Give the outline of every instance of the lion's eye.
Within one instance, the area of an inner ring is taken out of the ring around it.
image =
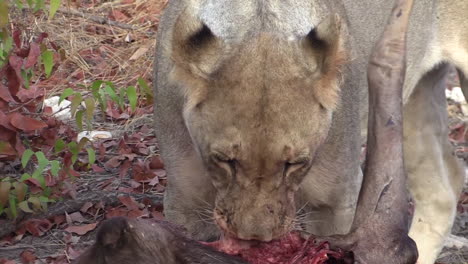
[[[299,168],[305,164],[302,162],[296,162],[292,163],[290,162],[286,162],[285,165],[285,171],[289,171],[290,173],[290,171],[296,169],[294,168]]]
[[[289,174],[294,172],[303,168],[308,164],[308,160],[306,159],[300,159],[296,161],[291,161],[285,162],[284,169],[285,174]]]
[[[221,154],[214,154],[212,157],[212,158],[219,166],[227,169],[228,167],[234,174],[235,170],[237,161],[234,159],[228,157],[228,156]]]

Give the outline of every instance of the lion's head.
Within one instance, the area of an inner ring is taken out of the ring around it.
[[[345,62],[343,27],[338,15],[330,15],[303,37],[292,38],[269,32],[256,33],[247,32],[242,39],[223,39],[215,35],[209,27],[200,20],[187,12],[182,12],[175,25],[170,53],[175,64],[170,80],[184,85],[185,101],[183,116],[194,145],[203,160],[216,189],[215,218],[218,225],[226,233],[237,238],[268,241],[290,230],[296,213],[294,197],[303,179],[314,161],[316,154],[327,137],[332,120],[333,112],[339,104],[340,69]]]

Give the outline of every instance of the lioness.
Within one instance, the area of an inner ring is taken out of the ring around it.
[[[365,122],[367,114],[367,87],[365,71],[372,46],[381,32],[392,3],[386,0],[236,0],[171,0],[160,22],[155,67],[155,110],[156,132],[169,177],[165,198],[165,212],[167,219],[186,227],[194,238],[207,240],[218,237],[221,229],[226,238],[251,239],[269,241],[294,228],[302,228],[315,235],[325,235],[348,232],[352,221],[362,177],[360,169],[361,122]],[[449,64],[455,65],[462,75],[462,85],[468,91],[468,34],[467,27],[468,1],[417,0],[413,9],[408,36],[408,69],[404,85],[404,147],[409,186],[415,205],[410,235],[417,243],[420,257],[418,263],[425,264],[434,263],[454,220],[457,197],[462,188],[464,173],[448,142],[447,116],[445,107],[444,86]]]

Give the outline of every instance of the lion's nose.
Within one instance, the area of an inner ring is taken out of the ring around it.
[[[237,230],[236,234],[239,239],[247,240],[251,240],[270,241],[276,237],[279,230],[278,224],[275,217],[275,209],[273,205],[266,204],[261,208],[257,208],[256,212],[250,212],[246,214],[235,224],[234,230]]]

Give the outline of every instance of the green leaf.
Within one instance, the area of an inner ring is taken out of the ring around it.
[[[74,92],[75,91],[71,88],[66,88],[62,93],[59,99],[58,104],[60,105],[63,100],[67,97],[71,96]]]
[[[51,195],[52,191],[53,190],[49,187],[45,187],[47,188],[44,188],[44,190],[42,194],[44,195],[42,196],[49,197]]]
[[[37,156],[38,164],[38,168],[41,168],[43,171],[49,164],[49,160],[47,159],[42,151],[39,151],[35,153],[36,158]]]
[[[53,52],[49,50],[45,50],[42,54],[41,56],[47,78],[49,78],[52,71],[53,65],[54,67],[53,56]],[[37,0],[38,2],[44,0]]]
[[[43,173],[44,169],[39,168],[35,170],[32,175],[32,178],[37,179],[43,189],[44,188],[46,187],[45,177],[44,179]]]
[[[0,154],[2,154],[2,152],[6,152],[10,151],[12,147],[11,146],[8,142],[2,141],[0,139]]]
[[[0,28],[4,28],[8,26],[8,13],[9,7],[8,9],[8,4],[7,0],[0,0]]]
[[[28,188],[28,186],[22,182],[14,182],[13,185],[15,190],[16,196],[19,202],[20,202],[24,201]]]
[[[25,173],[21,176],[20,181],[22,182],[32,177],[29,173]]]
[[[96,159],[96,155],[94,149],[91,148],[87,148],[88,158],[89,165],[90,165],[94,164]]]
[[[1,42],[0,43],[0,50],[3,50],[6,56],[10,52],[13,46],[13,38],[11,36],[7,36],[7,37],[0,39],[3,41]],[[1,1],[3,0],[0,0]]]
[[[138,97],[136,92],[136,88],[132,86],[131,86],[127,88],[126,93],[131,107],[132,111],[135,111],[137,105],[137,101]]]
[[[0,178],[0,181],[3,182],[11,182],[11,177],[7,176],[9,177]]]
[[[21,10],[22,8],[23,10],[23,4],[21,0],[15,0],[16,7]]]
[[[57,177],[58,175],[58,173],[60,169],[60,162],[56,160],[54,160],[50,162],[51,168],[51,172],[53,176]]]
[[[39,199],[41,203],[41,206],[43,211],[47,211],[48,206],[48,202],[50,201],[48,197],[42,196],[40,196]]]
[[[119,105],[120,105],[120,99],[118,95],[116,93],[114,87],[106,83],[105,88],[104,86],[104,91],[110,96],[112,101],[113,101]]]
[[[107,105],[106,102],[106,93],[103,88],[98,91],[99,95],[98,100],[100,105],[103,112],[106,112]]]
[[[48,204],[45,202],[41,202],[41,207],[43,212],[46,212],[48,209]]]
[[[61,1],[59,0],[50,0],[49,15],[49,19],[53,18],[53,17],[60,6]]]
[[[150,88],[145,80],[140,77],[138,80],[138,84],[140,88],[140,93],[141,93],[145,96],[149,103],[153,102],[153,92],[151,88]]]
[[[119,99],[118,104],[122,112],[123,111],[125,110],[124,107],[125,107],[124,102],[125,104],[126,89],[122,88],[119,93]]]
[[[79,92],[75,93],[72,100],[71,101],[71,107],[70,111],[72,116],[76,115],[75,114],[75,113],[83,100],[82,96]]]
[[[11,196],[10,195],[9,204],[10,211],[11,213],[13,218],[16,218],[17,216],[17,202],[15,197]]]
[[[90,87],[92,92],[95,97],[98,95],[94,93],[98,93],[98,92],[100,89],[103,82],[102,80],[97,80],[95,81],[94,81]]]
[[[23,201],[19,203],[18,202],[18,207],[24,212],[29,213],[33,213],[33,209],[32,211],[29,206],[28,201]]]
[[[60,137],[56,142],[54,148],[55,153],[59,153],[60,152],[65,148],[66,144]]]
[[[49,202],[49,198],[44,196],[39,196],[39,200],[42,202]]]
[[[80,132],[81,131],[83,130],[83,116],[84,112],[81,110],[80,110],[76,112],[75,119],[77,126]]]
[[[21,75],[24,81],[23,82],[24,85],[26,89],[29,89],[30,87],[30,77],[32,77],[32,75],[31,75],[29,70],[23,70],[22,68],[21,73]]]
[[[38,197],[30,197],[27,201],[31,203],[33,206],[34,210],[40,210],[41,208],[41,203]]]
[[[70,142],[68,145],[68,147],[70,151],[72,154],[72,163],[73,165],[76,161],[78,157],[79,151],[78,146],[76,142]]]
[[[77,148],[78,148],[79,151],[82,150],[87,143],[92,142],[88,139],[90,138],[84,137],[83,137],[78,144]]]
[[[34,3],[34,0],[26,0],[30,8],[32,8]]]
[[[23,168],[27,168],[26,167],[30,159],[34,153],[31,149],[26,149],[23,154],[21,159],[21,163]]]
[[[35,4],[36,4],[34,8],[34,12],[38,12],[40,10],[44,9],[44,0],[35,0]]]
[[[85,101],[86,111],[86,116],[88,120],[92,120],[95,108],[95,102],[93,98],[89,97],[84,100]]]
[[[11,183],[9,182],[0,182],[0,205],[4,207],[5,207],[8,201],[11,187]]]
[[[143,78],[139,77],[138,80],[138,84],[140,88],[141,88],[145,95],[153,97],[151,96],[153,95],[152,91],[145,80]]]

